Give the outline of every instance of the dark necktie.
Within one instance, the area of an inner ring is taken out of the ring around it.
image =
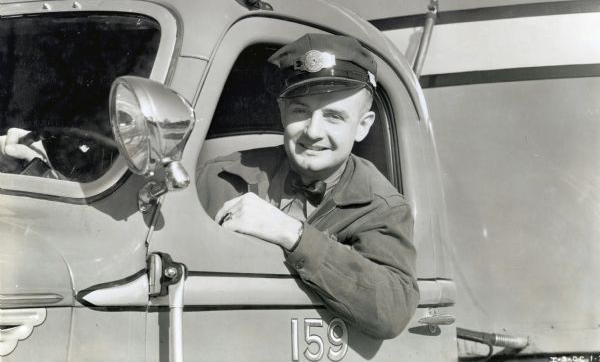
[[[326,189],[326,182],[319,180],[315,181],[307,185],[302,184],[302,182],[298,174],[292,171],[290,171],[286,179],[286,192],[293,194],[299,192],[304,195],[309,202],[314,206],[318,206],[320,204],[324,197]],[[291,190],[293,192],[288,192]]]

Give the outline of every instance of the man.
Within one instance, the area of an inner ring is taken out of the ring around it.
[[[269,61],[280,69],[283,83],[278,101],[284,130],[284,146],[240,152],[211,161],[197,172],[198,194],[207,212],[226,229],[256,237],[281,246],[286,252],[286,264],[298,273],[303,282],[320,297],[332,312],[373,337],[381,339],[393,338],[402,331],[414,313],[419,297],[415,273],[415,250],[411,242],[412,220],[409,207],[401,195],[370,162],[350,154],[353,144],[364,139],[375,119],[375,114],[370,110],[375,84],[376,64],[373,57],[353,38],[319,34],[308,34],[276,51]]]

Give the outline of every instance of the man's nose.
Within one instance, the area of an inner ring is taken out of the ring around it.
[[[311,117],[307,122],[304,132],[306,136],[312,139],[318,139],[322,138],[322,128],[323,116],[318,112],[314,112]]]

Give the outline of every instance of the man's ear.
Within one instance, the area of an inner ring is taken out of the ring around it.
[[[367,111],[361,118],[358,123],[355,137],[355,141],[358,142],[362,141],[367,135],[372,125],[375,120],[375,113],[372,111]]]

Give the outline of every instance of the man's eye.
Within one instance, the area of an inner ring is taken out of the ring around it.
[[[345,118],[341,115],[336,113],[327,113],[329,114],[325,114],[325,117],[329,119],[339,121],[343,121],[344,119]]]
[[[292,109],[292,113],[297,114],[305,114],[308,112],[304,109],[300,108],[294,108],[296,109]]]

